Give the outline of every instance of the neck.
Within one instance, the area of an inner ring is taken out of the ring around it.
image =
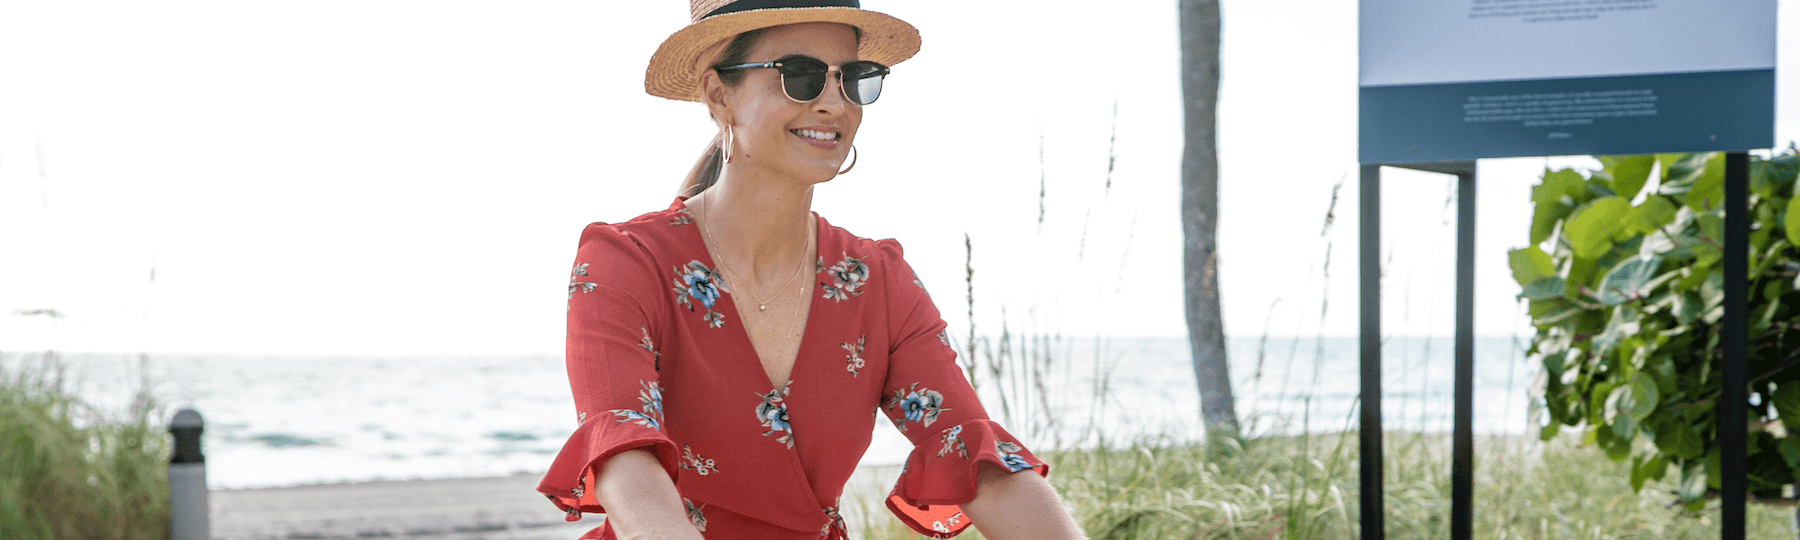
[[[698,203],[700,215],[696,216],[716,244],[714,248],[724,251],[713,255],[730,258],[724,263],[747,279],[762,281],[778,281],[787,277],[807,254],[814,237],[810,236],[812,185],[789,181],[771,181],[742,174],[732,174],[729,168],[717,183],[689,201],[690,207]]]

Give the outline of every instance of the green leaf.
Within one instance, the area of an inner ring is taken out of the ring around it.
[[[1784,226],[1784,231],[1789,242],[1793,244],[1800,245],[1800,194],[1790,199],[1785,211]]]
[[[1578,305],[1563,298],[1553,298],[1549,299],[1536,299],[1528,301],[1528,313],[1533,319],[1533,325],[1543,326],[1555,324],[1581,314],[1584,310]]]
[[[1630,385],[1631,393],[1631,402],[1627,404],[1622,404],[1622,410],[1637,420],[1641,421],[1647,418],[1657,410],[1661,397],[1657,384],[1653,377],[1643,372],[1637,372],[1633,377]]]
[[[1661,258],[1633,258],[1617,265],[1606,274],[1602,281],[1597,296],[1599,301],[1606,305],[1617,305],[1646,297],[1651,290],[1651,283],[1661,263]]]
[[[1645,480],[1661,480],[1666,474],[1668,463],[1661,455],[1647,455],[1634,458],[1630,482],[1634,492],[1641,492]]]
[[[1679,195],[1688,193],[1694,188],[1695,184],[1702,175],[1710,154],[1699,153],[1689,154],[1657,154],[1657,159],[1663,170],[1662,181],[1660,192],[1664,194]]]
[[[1606,411],[1606,420],[1615,438],[1623,440],[1628,443],[1633,439],[1637,432],[1639,424],[1639,418],[1632,415],[1627,409],[1634,407],[1631,385],[1617,387],[1610,393],[1605,405]]]
[[[1653,155],[1639,155],[1619,158],[1608,170],[1612,178],[1611,189],[1620,196],[1629,199],[1635,197],[1646,183],[1650,172],[1656,161]]]
[[[1699,502],[1706,493],[1706,473],[1698,462],[1691,462],[1684,465],[1677,487],[1677,495],[1685,502]]]
[[[1705,213],[1695,217],[1700,229],[1698,236],[1682,238],[1688,240],[1685,244],[1696,254],[1696,265],[1709,267],[1721,260],[1723,255],[1722,246],[1724,235],[1724,221],[1722,216],[1715,213]]]
[[[1614,308],[1600,335],[1593,338],[1594,348],[1593,354],[1597,357],[1603,357],[1611,353],[1626,336],[1635,335],[1639,329],[1637,310],[1626,310],[1623,306]]]
[[[1704,164],[1692,186],[1685,196],[1684,201],[1685,205],[1698,211],[1710,211],[1721,207],[1724,194],[1724,160],[1721,154],[1713,154]]]
[[[1565,226],[1565,233],[1577,258],[1593,259],[1598,257],[1610,248],[1616,234],[1624,230],[1626,224],[1624,219],[1631,208],[1627,200],[1614,196],[1597,199],[1577,211]]]
[[[1700,437],[1689,423],[1680,419],[1673,419],[1658,426],[1655,435],[1655,443],[1658,449],[1665,453],[1681,459],[1692,459],[1701,457],[1704,447]]]
[[[1796,467],[1800,467],[1800,438],[1791,435],[1781,439],[1778,445],[1779,452],[1790,468]]]
[[[1703,266],[1689,266],[1681,270],[1682,273],[1676,277],[1669,287],[1672,291],[1685,293],[1699,288],[1705,281],[1709,272],[1710,268]]]
[[[1706,476],[1707,488],[1715,490],[1720,489],[1722,482],[1722,474],[1720,456],[1720,446],[1714,445],[1706,451],[1703,459]]]
[[[1546,370],[1547,375],[1553,379],[1560,379],[1565,369],[1566,352],[1559,352],[1557,353],[1544,355],[1542,362]]]
[[[1534,300],[1540,300],[1556,298],[1563,298],[1567,290],[1566,282],[1560,277],[1544,277],[1531,282],[1524,287],[1523,292],[1517,297]]]
[[[1508,254],[1509,262],[1515,279],[1520,285],[1524,286],[1541,279],[1555,275],[1555,268],[1551,257],[1536,246],[1510,250]]]
[[[1654,156],[1660,167],[1660,180],[1666,187],[1671,181],[1672,172],[1675,164],[1681,161],[1685,154],[1675,153],[1663,153]]]
[[[1769,396],[1771,403],[1775,408],[1780,421],[1790,434],[1800,434],[1800,381],[1788,381],[1780,384]]]
[[[1628,219],[1631,225],[1632,234],[1642,234],[1657,230],[1661,227],[1673,223],[1677,215],[1677,208],[1666,196],[1654,195],[1647,198],[1644,203],[1632,208]]]
[[[1778,446],[1772,434],[1765,431],[1751,432],[1748,444],[1749,455],[1746,470],[1753,491],[1779,490],[1783,485],[1792,484],[1795,479],[1791,468],[1785,463],[1784,458],[1778,451]]]
[[[1533,187],[1532,198],[1535,206],[1529,244],[1538,245],[1548,238],[1554,228],[1556,221],[1568,216],[1574,197],[1580,196],[1584,191],[1585,180],[1581,178],[1580,174],[1570,169],[1563,169],[1558,171],[1545,173],[1542,183]],[[1570,205],[1563,202],[1565,197],[1570,198]]]
[[[1622,462],[1629,458],[1631,450],[1630,438],[1623,436],[1605,437],[1604,434],[1599,442],[1609,459],[1615,462]],[[1636,433],[1634,429],[1629,431],[1629,433]]]

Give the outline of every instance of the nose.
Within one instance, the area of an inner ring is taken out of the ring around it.
[[[818,99],[813,102],[813,106],[816,112],[827,114],[835,114],[841,112],[852,103],[847,99],[842,80],[843,72],[836,67],[832,67],[827,74],[827,81]]]

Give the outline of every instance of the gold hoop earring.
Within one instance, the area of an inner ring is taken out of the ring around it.
[[[845,174],[854,168],[858,154],[855,146],[853,144],[852,149],[851,160],[848,166],[838,172],[839,176]]]
[[[732,128],[728,123],[727,127],[723,150],[723,163],[727,164],[731,163],[734,143],[734,136]]]

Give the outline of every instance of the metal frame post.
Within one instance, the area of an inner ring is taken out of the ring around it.
[[[1747,495],[1747,390],[1746,379],[1749,209],[1747,205],[1749,158],[1747,152],[1732,152],[1725,155],[1725,228],[1723,246],[1724,313],[1721,339],[1724,351],[1717,426],[1721,455],[1721,540],[1745,539],[1745,506]],[[1382,457],[1380,305],[1380,165],[1361,165],[1359,232],[1361,406],[1360,461],[1361,527],[1364,540],[1384,539]],[[1451,539],[1472,539],[1473,475],[1473,310],[1476,206],[1475,161],[1427,163],[1397,163],[1390,166],[1456,175],[1458,180],[1454,413],[1452,475]]]
[[[1453,449],[1451,479],[1452,506],[1451,511],[1451,538],[1457,540],[1472,539],[1473,473],[1473,389],[1474,367],[1473,341],[1474,323],[1476,188],[1474,162],[1467,162],[1467,169],[1455,171],[1458,182],[1458,206],[1454,357],[1454,398]]]
[[[1476,193],[1476,161],[1385,164],[1396,167],[1453,175],[1458,178],[1458,203],[1455,320],[1453,446],[1451,481],[1451,539],[1460,540],[1472,539],[1473,477],[1473,347]],[[1382,476],[1380,302],[1379,225],[1380,165],[1363,165],[1361,172],[1360,256],[1361,298],[1361,422],[1362,538],[1384,539]]]
[[[1747,343],[1747,287],[1749,219],[1747,201],[1748,153],[1732,152],[1725,155],[1725,225],[1723,249],[1724,314],[1721,340],[1724,351],[1721,390],[1717,407],[1721,462],[1721,540],[1739,540],[1745,538],[1745,508],[1747,484],[1747,396],[1746,373]]]
[[[1381,283],[1380,253],[1380,165],[1362,165],[1360,169],[1359,238],[1360,386],[1360,514],[1361,536],[1362,540],[1381,540],[1385,538],[1383,499],[1383,459],[1381,401],[1380,287]]]

